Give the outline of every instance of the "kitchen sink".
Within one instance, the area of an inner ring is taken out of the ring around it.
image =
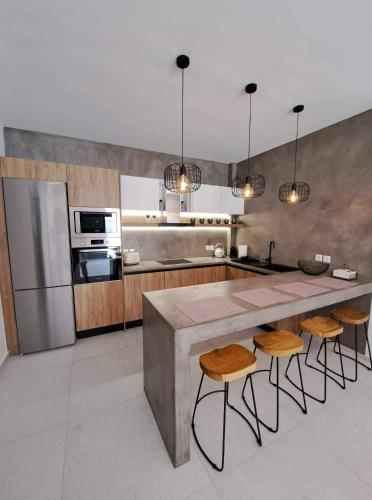
[[[158,260],[157,262],[163,265],[168,265],[181,264],[192,263],[192,262],[186,259],[170,259],[168,260]]]
[[[270,270],[276,272],[286,272],[298,270],[297,268],[279,264],[269,263],[266,261],[255,260],[247,258],[243,258],[241,259],[234,259],[235,262],[239,262],[243,264],[249,265],[253,267]]]

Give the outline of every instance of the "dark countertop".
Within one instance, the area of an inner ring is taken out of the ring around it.
[[[252,266],[247,264],[242,264],[238,262],[234,262],[228,257],[221,258],[211,257],[198,257],[190,258],[184,257],[191,262],[189,263],[163,265],[157,261],[142,261],[138,264],[126,266],[123,267],[123,275],[136,274],[150,272],[168,271],[172,270],[211,266],[224,265],[251,271],[266,275],[277,274],[277,272]]]

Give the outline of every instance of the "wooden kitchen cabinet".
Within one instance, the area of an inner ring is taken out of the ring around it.
[[[148,273],[128,275],[124,276],[125,317],[125,322],[140,320],[142,319],[142,293],[150,291],[160,290],[164,288],[164,272],[156,272],[154,273]]]
[[[197,278],[198,284],[203,284],[217,282],[226,280],[226,266],[220,265],[221,266],[205,267],[196,269],[198,274]]]
[[[227,266],[226,269],[226,280],[231,280],[247,278],[253,277],[257,277],[259,274],[251,271],[247,271],[243,269]]]
[[[74,285],[75,306],[76,326],[77,332],[111,325],[119,324],[124,322],[123,297],[123,292],[122,281],[113,281]]]
[[[116,208],[120,208],[120,185],[119,174],[117,170],[93,167],[72,165],[67,165],[67,176],[69,200],[69,205],[79,207]]]
[[[180,270],[170,271],[165,272],[165,281],[164,288],[175,288],[179,287],[190,286],[199,284],[198,279],[199,276],[198,269],[184,269]]]
[[[2,177],[14,178],[21,179],[62,182],[66,182],[66,164],[26,159],[6,157],[1,159],[1,171]]]

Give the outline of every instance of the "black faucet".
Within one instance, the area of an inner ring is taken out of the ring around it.
[[[269,264],[273,263],[272,262],[272,249],[276,248],[275,247],[275,241],[271,240],[269,244],[269,255],[267,259],[266,259]]]

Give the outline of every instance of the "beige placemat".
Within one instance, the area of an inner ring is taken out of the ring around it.
[[[275,304],[280,303],[291,301],[295,299],[293,296],[290,296],[269,288],[260,288],[258,289],[248,290],[240,292],[234,293],[232,295],[240,299],[258,307],[267,307]]]
[[[219,319],[233,315],[242,313],[248,310],[236,304],[230,300],[223,297],[214,297],[212,298],[202,299],[184,302],[175,305],[180,310],[196,323]]]
[[[307,280],[308,283],[316,285],[323,286],[333,289],[342,289],[351,287],[356,285],[357,284],[356,280],[351,282],[335,278],[329,277],[322,277],[314,279],[310,280]]]
[[[276,286],[274,288],[282,291],[287,293],[291,293],[303,297],[308,297],[324,293],[330,291],[330,289],[312,284],[309,283],[299,282],[290,283]]]

